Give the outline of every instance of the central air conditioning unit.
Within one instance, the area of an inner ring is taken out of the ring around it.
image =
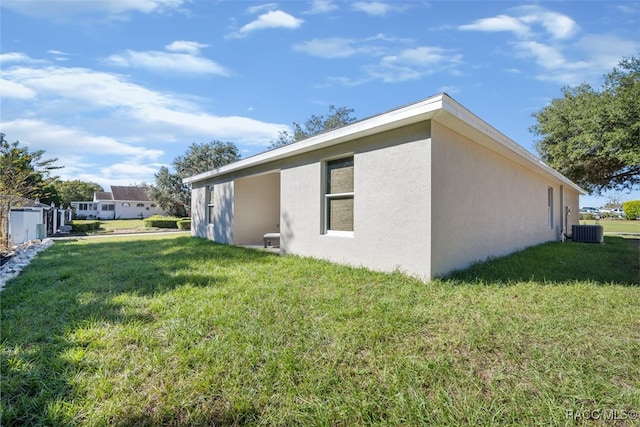
[[[599,225],[572,225],[572,238],[575,242],[598,243],[604,243],[604,238],[603,227]]]

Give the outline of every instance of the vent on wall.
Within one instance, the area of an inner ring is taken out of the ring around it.
[[[577,242],[598,243],[604,243],[603,227],[598,225],[572,225],[572,239]]]

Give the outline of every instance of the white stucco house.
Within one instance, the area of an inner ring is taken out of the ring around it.
[[[123,219],[146,218],[153,215],[167,215],[167,212],[161,209],[156,203],[149,199],[146,189],[144,187],[126,186],[111,186],[111,192],[94,192],[94,196],[92,201],[74,201],[70,203],[77,218],[114,219]]]
[[[400,270],[425,280],[494,256],[499,256],[543,242],[562,239],[563,231],[578,223],[579,195],[584,193],[579,187],[445,94],[441,94],[376,116],[185,179],[192,187],[192,235],[234,245],[261,245],[265,234],[280,232],[280,253],[308,256],[384,271]]]

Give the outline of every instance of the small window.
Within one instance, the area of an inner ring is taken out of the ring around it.
[[[215,213],[214,196],[214,185],[212,185],[207,187],[207,193],[206,197],[207,207],[207,223],[210,224],[214,224]]]
[[[548,195],[547,193],[548,199],[548,227],[549,229],[553,229],[553,189],[552,187],[548,187]]]
[[[150,206],[151,208],[155,208],[158,206],[155,204],[151,204]]]
[[[139,208],[141,207],[144,207],[144,204],[143,203],[139,203],[135,206]]]
[[[324,216],[324,228],[325,234],[334,231],[343,232],[345,231],[350,232],[354,230],[354,225],[353,221],[354,213],[354,159],[353,156],[339,159],[326,162],[325,173]]]
[[[108,205],[102,205],[102,211],[114,211],[115,209],[115,205],[111,204],[106,204]]]
[[[127,202],[121,204],[123,205],[121,206],[126,207],[130,207],[130,204]]]

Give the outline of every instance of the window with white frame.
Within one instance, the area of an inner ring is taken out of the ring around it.
[[[206,203],[207,201],[207,223],[209,224],[213,224],[214,222],[215,215],[214,196],[214,185],[211,185],[207,187]]]
[[[347,157],[325,162],[324,208],[324,232],[328,234],[332,232],[352,232],[354,228],[354,156]]]
[[[547,193],[548,199],[548,227],[549,229],[553,229],[553,189],[552,187],[548,187],[548,195]]]
[[[101,206],[103,212],[104,211],[114,211],[115,209],[115,205],[113,204],[106,204]]]
[[[97,204],[95,203],[79,203],[78,206],[78,210],[85,211],[96,211],[97,209]]]

